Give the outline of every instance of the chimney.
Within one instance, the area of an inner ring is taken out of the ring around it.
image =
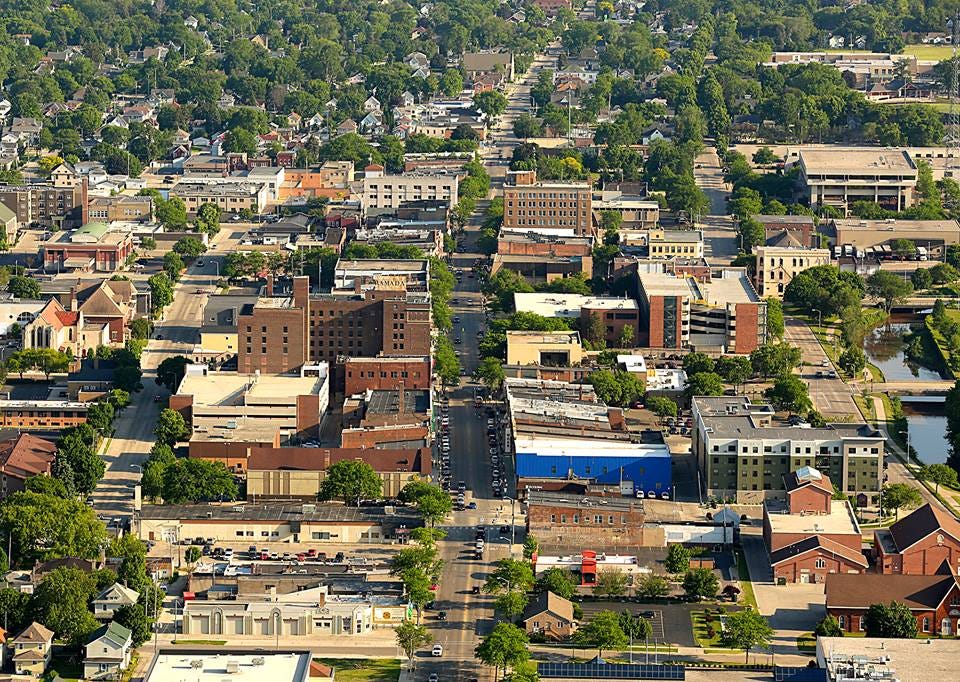
[[[306,310],[308,303],[310,289],[309,276],[299,276],[294,278],[293,283],[293,293],[294,305],[299,308]]]
[[[265,291],[265,297],[273,297],[274,278],[272,273],[268,273],[266,276]]]
[[[71,311],[76,311],[78,306],[77,303],[77,297],[78,289],[77,285],[72,285],[69,292],[67,300],[66,310]]]

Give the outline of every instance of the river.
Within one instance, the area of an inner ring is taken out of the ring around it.
[[[888,381],[923,379],[935,380],[942,378],[939,372],[909,361],[904,356],[905,343],[904,338],[914,325],[904,322],[895,321],[887,323],[874,329],[864,340],[864,350],[868,360],[880,369]],[[943,410],[943,398],[939,396],[903,397],[902,404],[909,427],[911,445],[925,464],[945,463],[947,458],[946,419]]]

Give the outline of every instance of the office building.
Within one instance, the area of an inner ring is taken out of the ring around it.
[[[698,259],[703,257],[703,233],[698,230],[677,230],[651,229],[646,232],[645,239],[642,238],[638,241],[645,242],[649,259],[671,259],[675,258]]]
[[[509,171],[504,190],[504,210],[502,230],[517,232],[537,232],[547,236],[589,236],[594,234],[592,214],[592,190],[589,183],[537,182],[536,171]]]
[[[706,495],[736,496],[740,502],[759,502],[772,497],[784,497],[784,476],[803,467],[813,467],[827,476],[838,490],[857,497],[859,506],[875,506],[879,501],[885,440],[879,431],[863,423],[838,423],[816,428],[803,424],[794,426],[778,418],[770,405],[753,403],[745,396],[693,397],[691,409],[693,421],[692,450],[698,461],[703,491]]]
[[[833,206],[847,211],[856,200],[874,202],[889,210],[901,211],[915,204],[915,189],[917,181],[917,165],[904,149],[864,148],[823,149],[802,148],[797,151],[797,160],[800,170],[799,181],[804,186],[810,206]]]
[[[461,174],[457,172],[405,173],[401,175],[385,173],[383,166],[373,164],[366,167],[362,185],[362,203],[364,210],[390,208],[398,208],[409,202],[428,200],[439,200],[444,202],[448,209],[452,209],[458,202],[458,187]]]
[[[267,183],[240,181],[228,181],[222,178],[217,182],[199,182],[195,177],[189,180],[180,182],[170,189],[169,196],[182,199],[188,215],[196,215],[201,205],[208,203],[215,204],[225,215],[235,215],[245,210],[258,214],[262,213],[266,207],[270,196],[270,191]]]
[[[96,196],[90,197],[88,208],[89,219],[108,223],[120,221],[125,222],[150,222],[153,218],[153,206],[152,197],[143,196],[115,195],[106,197]]]
[[[196,682],[223,682],[224,677],[236,682],[308,682],[315,678],[311,651],[265,651],[233,650],[228,647],[221,647],[214,651],[207,649],[196,650],[181,645],[170,649],[162,648],[152,660],[144,678],[148,682],[182,682],[186,679]],[[270,627],[270,623],[264,623],[264,627]]]
[[[132,235],[128,232],[114,229],[106,222],[90,222],[71,232],[58,232],[49,240],[42,243],[44,268],[48,271],[57,272],[79,271],[86,272],[113,272],[123,265],[134,250]]]
[[[520,365],[569,366],[578,364],[583,360],[584,354],[578,331],[569,331],[543,332],[539,331],[507,331],[507,365]]]
[[[926,248],[930,256],[936,259],[942,259],[946,246],[960,243],[960,223],[956,220],[903,220],[899,219],[881,220],[835,219],[820,227],[832,244],[838,246],[850,246],[863,250],[873,247],[888,247],[896,240],[909,240],[916,246]]]

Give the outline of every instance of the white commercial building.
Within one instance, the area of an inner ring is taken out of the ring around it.
[[[796,153],[799,166],[801,183],[805,186],[811,207],[828,205],[848,209],[856,201],[874,202],[887,209],[899,211],[914,205],[914,192],[917,182],[917,165],[905,149],[865,148],[801,148]]]
[[[385,174],[383,167],[374,165],[366,167],[362,185],[362,204],[365,211],[374,208],[398,208],[404,203],[423,200],[443,200],[451,210],[458,202],[459,173],[439,174],[412,173],[400,175]]]
[[[148,682],[222,682],[226,679],[235,682],[305,682],[310,679],[311,655],[310,651],[278,651],[236,652],[227,650],[209,651],[192,651],[187,647],[178,646],[174,649],[162,650],[153,660],[144,678]]]

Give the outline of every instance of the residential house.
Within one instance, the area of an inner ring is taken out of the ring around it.
[[[101,626],[91,634],[85,647],[84,670],[84,680],[113,679],[119,679],[120,673],[130,665],[133,643],[131,630],[115,622],[111,622]]]
[[[14,668],[15,674],[41,678],[52,658],[52,649],[54,633],[41,624],[34,622],[13,639],[12,645]]]
[[[886,528],[874,531],[874,547],[877,571],[884,574],[935,575],[946,561],[954,575],[960,575],[960,523],[949,513],[928,503]]]
[[[369,112],[378,112],[382,111],[382,105],[380,101],[375,96],[370,96],[363,104],[364,111]]]
[[[535,600],[529,603],[522,616],[525,630],[529,634],[538,634],[543,635],[545,639],[553,641],[564,640],[571,636],[576,631],[576,624],[573,613],[573,606],[572,602],[549,591],[542,591]]]
[[[52,465],[55,459],[56,443],[25,433],[10,439],[0,442],[0,500],[25,488],[25,483],[28,478],[39,475],[51,475]]]
[[[129,606],[137,603],[139,596],[138,592],[119,583],[115,583],[106,588],[92,600],[94,615],[98,620],[109,620],[114,617],[116,610],[123,606]]]
[[[514,77],[514,61],[512,52],[486,52],[474,53],[468,52],[463,55],[462,64],[465,75],[468,82],[472,81],[479,75],[484,73],[497,72],[503,73],[507,81],[512,81]]]

